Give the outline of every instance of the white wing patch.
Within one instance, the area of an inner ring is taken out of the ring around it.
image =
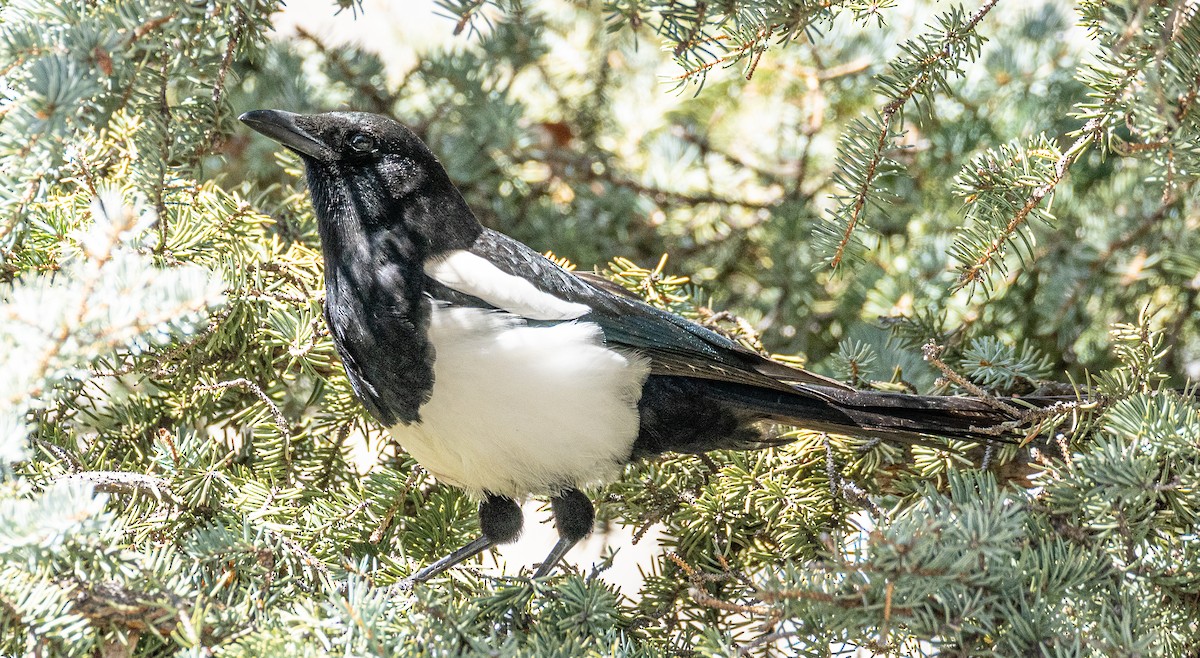
[[[476,297],[496,307],[529,319],[542,320],[570,320],[578,318],[590,310],[586,304],[573,303],[539,290],[527,280],[504,272],[483,258],[464,250],[457,250],[444,257],[429,261],[424,266],[425,273],[443,285],[458,292]]]
[[[388,429],[413,457],[440,480],[459,486],[476,496],[489,492],[518,499],[531,494],[556,494],[566,487],[582,487],[619,476],[639,430],[638,402],[649,368],[647,361],[605,348],[599,326],[586,322],[568,322],[551,326],[532,327],[504,312],[448,306],[435,301],[429,332],[435,351],[433,397],[420,409],[421,423],[394,426]]]

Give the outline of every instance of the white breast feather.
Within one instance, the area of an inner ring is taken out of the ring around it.
[[[554,494],[566,487],[579,487],[617,477],[638,433],[637,403],[648,371],[648,363],[604,347],[599,326],[586,322],[570,322],[544,327],[528,327],[521,319],[503,312],[451,307],[435,302],[429,333],[435,350],[433,397],[420,409],[421,423],[408,426],[399,424],[388,429],[410,454],[440,480],[454,484],[477,496],[486,492],[518,498],[532,494]]]

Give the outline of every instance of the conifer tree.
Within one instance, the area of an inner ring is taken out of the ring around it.
[[[412,69],[395,71],[376,52],[270,28],[283,3],[268,0],[63,2],[0,1],[0,652],[0,656],[741,655],[1183,656],[1200,652],[1200,414],[1187,378],[1199,371],[1200,6],[1163,0],[980,2],[607,0],[601,3],[440,0],[452,46],[420,52]],[[663,537],[641,588],[621,591],[601,578],[603,563],[532,582],[525,571],[461,568],[407,593],[392,585],[476,533],[473,501],[425,473],[372,422],[354,397],[323,323],[320,251],[298,159],[246,134],[233,117],[261,106],[303,111],[352,108],[401,118],[436,151],[482,221],[582,269],[596,269],[653,303],[729,333],[751,347],[868,389],[986,396],[1003,405],[1015,394],[1052,393],[1071,400],[1028,420],[1022,446],[965,439],[905,448],[866,439],[793,430],[790,445],[762,452],[667,457],[635,466],[597,494],[602,526]],[[328,6],[371,20],[371,9],[342,0]]]

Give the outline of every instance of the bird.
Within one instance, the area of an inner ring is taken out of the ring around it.
[[[859,390],[833,379],[774,361],[713,330],[652,306],[597,274],[569,271],[527,245],[481,224],[435,155],[412,130],[388,116],[359,112],[295,113],[268,109],[242,113],[240,122],[300,155],[317,221],[325,274],[325,320],[355,395],[369,413],[438,481],[458,487],[478,501],[479,538],[410,575],[402,584],[409,588],[497,545],[515,541],[524,525],[519,502],[533,496],[548,496],[559,539],[532,577],[549,576],[563,556],[594,529],[595,509],[584,491],[619,477],[627,464],[663,454],[758,449],[780,444],[778,436],[762,429],[773,424],[908,443],[943,437],[997,439],[996,426],[1016,420],[1012,407],[966,396],[932,396]]]

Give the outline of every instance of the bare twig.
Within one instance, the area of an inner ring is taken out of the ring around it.
[[[104,493],[149,495],[160,501],[165,501],[177,506],[183,506],[183,501],[174,494],[166,480],[152,475],[115,471],[82,471],[57,478],[55,482],[86,482],[92,484],[95,490]]]
[[[81,461],[74,455],[67,450],[50,442],[41,439],[35,438],[32,440],[34,444],[52,455],[57,459],[65,464],[68,470],[72,473],[78,473],[84,471],[84,467]]]
[[[987,405],[1015,416],[1019,416],[1022,410],[993,396],[949,367],[949,366],[940,359],[943,347],[930,340],[922,348],[924,359],[940,371],[945,378],[977,397]]]
[[[159,128],[162,132],[161,149],[157,163],[158,179],[154,189],[154,203],[159,239],[156,252],[161,254],[166,252],[168,235],[168,222],[166,214],[165,192],[166,194],[168,166],[172,136],[171,128],[173,124],[172,110],[168,98],[168,70],[169,58],[163,55],[160,72],[160,83],[158,97],[158,118],[160,122]]]
[[[284,435],[290,436],[293,432],[290,424],[280,409],[261,387],[245,378],[241,378],[208,385],[195,385],[194,390],[200,392],[212,392],[232,388],[238,388],[249,391],[258,397],[269,409],[277,426]]]
[[[413,468],[410,472],[406,481],[403,489],[400,494],[396,496],[392,503],[386,511],[378,526],[371,534],[368,541],[373,545],[379,544],[387,530],[390,526],[396,514],[404,504],[408,494],[411,490],[415,483],[418,475],[422,470],[419,468]]]
[[[240,43],[246,24],[246,15],[240,7],[234,6],[235,16],[234,27],[228,38],[225,50],[212,91],[212,101],[214,106],[218,106],[222,98],[227,75],[232,63],[235,51]]]
[[[151,32],[157,29],[175,18],[176,14],[172,13],[158,18],[147,21],[137,28],[129,37],[126,41],[126,46],[131,45]]]
[[[294,540],[288,537],[280,532],[264,527],[263,532],[269,538],[277,542],[294,554],[304,565],[309,567],[323,575],[332,582],[334,581],[332,573],[326,565],[318,558]]]

